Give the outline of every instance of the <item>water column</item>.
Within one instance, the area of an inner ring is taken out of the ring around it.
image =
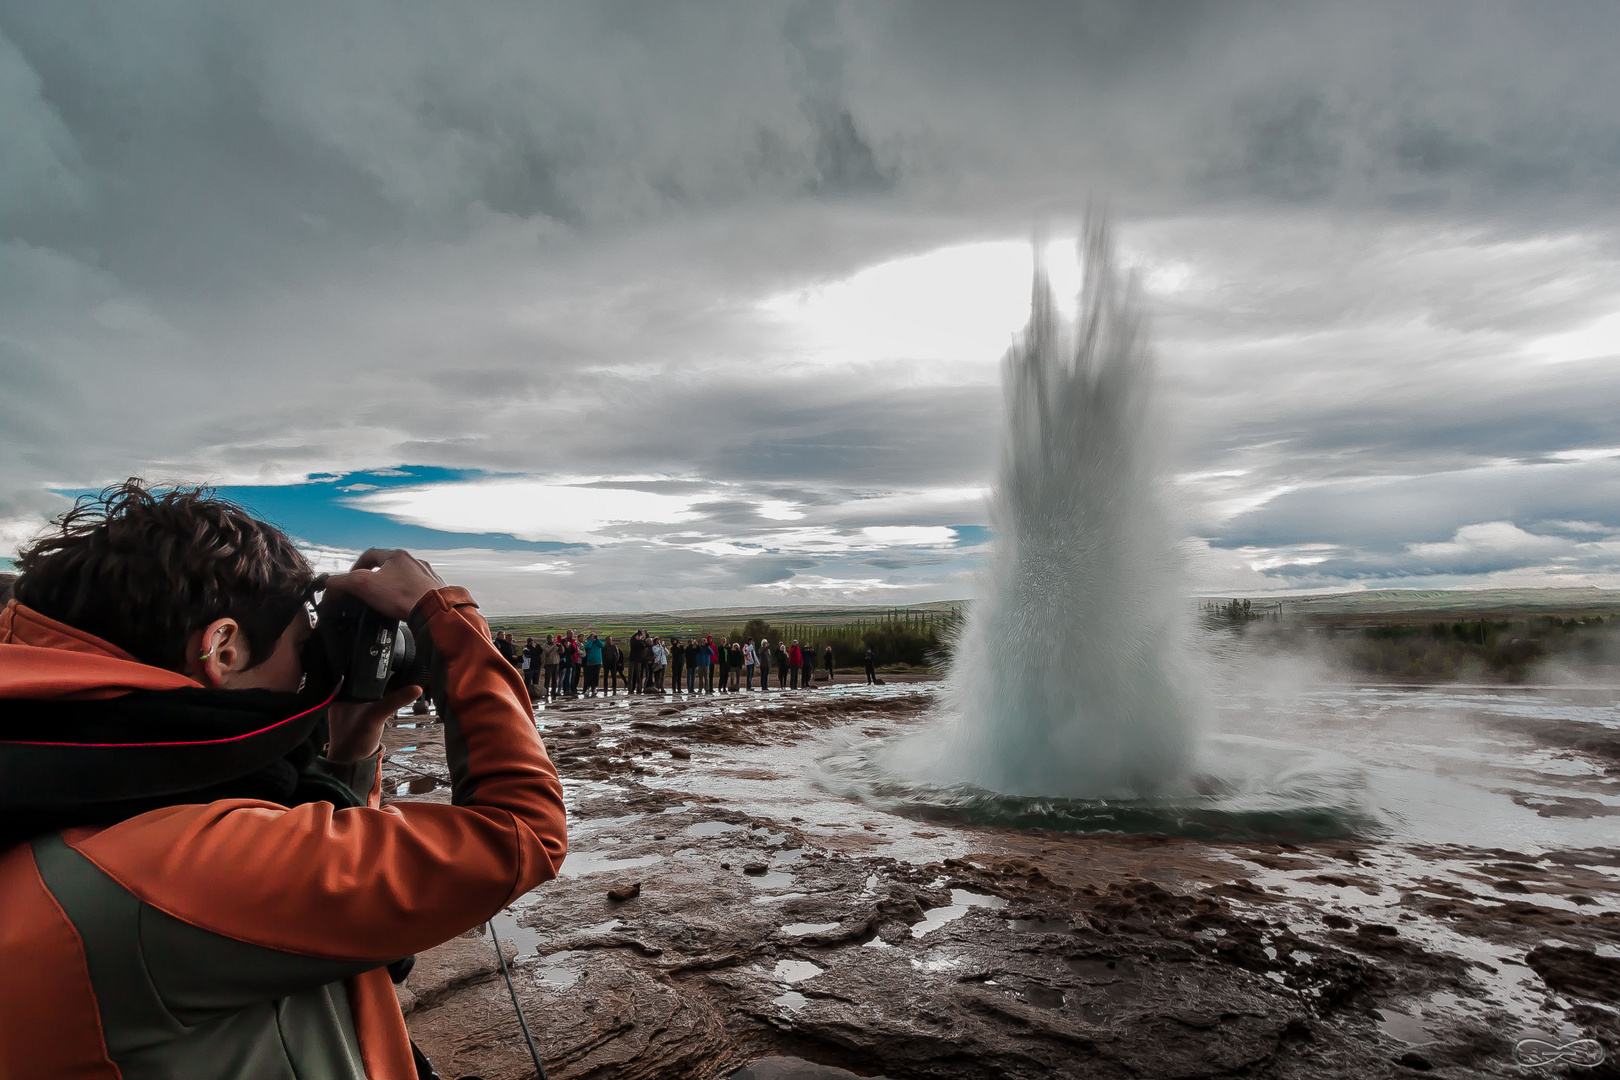
[[[940,778],[1010,795],[1106,798],[1169,792],[1187,775],[1196,745],[1184,645],[1185,606],[1176,541],[1167,519],[1161,457],[1166,427],[1154,407],[1154,366],[1134,283],[1117,272],[1107,224],[1092,220],[1082,237],[1083,282],[1076,325],[1066,328],[1042,266],[1035,268],[1030,323],[1004,360],[1005,443],[990,506],[994,535],[991,563],[958,645],[947,688],[951,721],[933,771]]]

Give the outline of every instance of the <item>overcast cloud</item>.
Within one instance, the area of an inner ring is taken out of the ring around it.
[[[0,556],[13,552],[67,497],[129,475],[221,483],[253,506],[254,490],[322,560],[343,560],[369,523],[436,555],[499,612],[967,597],[987,551],[983,494],[996,456],[999,356],[1025,316],[1032,233],[1069,237],[1091,199],[1107,203],[1127,262],[1140,270],[1159,350],[1179,502],[1198,587],[1244,595],[1286,589],[1527,583],[1620,585],[1620,69],[1611,60],[1620,14],[1613,4],[970,3],[494,4],[0,3]]]

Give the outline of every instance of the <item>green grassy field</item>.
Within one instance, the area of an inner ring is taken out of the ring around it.
[[[942,618],[965,610],[967,601],[956,600],[892,607],[866,606],[830,607],[802,607],[716,608],[663,612],[625,613],[568,613],[549,615],[496,616],[489,619],[492,629],[509,631],[520,639],[568,630],[595,630],[598,634],[630,635],[640,628],[659,636],[693,636],[728,631],[757,618],[789,631],[789,637],[812,637],[817,629],[841,628],[854,623],[876,623],[892,617],[904,618],[908,613],[913,619]]]
[[[1547,678],[1556,666],[1565,676],[1581,670],[1609,677],[1620,658],[1620,592],[1583,589],[1407,590],[1253,600],[1201,601],[1202,625],[1211,632],[1237,634],[1247,645],[1261,650],[1308,653],[1357,672],[1396,682],[1497,681],[1515,683]]]
[[[1285,616],[1306,617],[1329,616],[1383,618],[1399,615],[1416,619],[1428,615],[1450,618],[1524,615],[1538,613],[1568,615],[1620,613],[1620,591],[1592,588],[1563,589],[1407,590],[1388,590],[1253,600],[1256,608],[1277,609]]]
[[[1620,590],[1578,589],[1401,590],[1281,597],[1191,599],[1207,632],[1237,634],[1259,649],[1309,651],[1350,669],[1390,680],[1432,682],[1479,678],[1515,682],[1533,678],[1550,660],[1585,666],[1620,663]],[[623,641],[640,628],[658,636],[743,636],[833,644],[839,669],[858,664],[866,646],[875,648],[881,666],[911,670],[937,669],[970,602],[958,600],[894,607],[861,606],[825,607],[717,608],[630,614],[579,613],[494,617],[490,625],[522,639],[571,629],[610,634]]]
[[[1284,621],[1325,619],[1348,625],[1364,621],[1381,622],[1397,616],[1404,620],[1427,621],[1425,615],[1449,621],[1555,613],[1563,618],[1620,613],[1620,590],[1578,589],[1384,590],[1348,593],[1250,598],[1253,612],[1280,615]],[[593,627],[600,633],[631,633],[640,628],[659,635],[710,633],[738,626],[756,618],[781,626],[808,629],[877,621],[899,614],[926,617],[965,613],[972,601],[950,600],[903,606],[781,607],[733,607],[635,613],[572,613],[491,617],[491,626],[522,636]],[[1200,606],[1230,597],[1196,598]]]

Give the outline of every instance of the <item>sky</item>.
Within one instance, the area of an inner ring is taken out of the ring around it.
[[[210,484],[285,528],[327,569],[369,546],[410,546],[497,613],[914,602],[971,597],[994,544],[985,507],[1000,440],[1000,359],[1026,318],[1035,248],[1069,291],[1079,278],[1072,240],[1088,208],[1104,208],[1141,287],[1157,353],[1167,483],[1193,592],[1234,595],[1378,588],[1620,584],[1620,121],[1620,7],[1607,3],[1318,3],[586,2],[567,4],[0,2],[0,558],[12,556],[76,495],[125,478]]]

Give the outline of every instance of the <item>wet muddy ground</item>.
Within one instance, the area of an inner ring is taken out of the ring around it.
[[[562,874],[497,919],[524,1008],[551,1077],[681,1078],[758,1080],[861,1075],[896,1078],[1145,1077],[1620,1076],[1612,1059],[1592,1069],[1548,1050],[1587,1037],[1620,1051],[1620,826],[1613,846],[1536,852],[1344,838],[1295,844],[993,830],[887,814],[820,789],[815,764],[828,747],[928,724],[933,686],[918,683],[676,700],[620,696],[548,705],[535,714],[568,792],[572,848]],[[412,1034],[448,1079],[472,1073],[494,1080],[534,1075],[489,938],[475,933],[424,954],[400,993]],[[386,737],[390,798],[446,800],[442,736],[432,718],[403,717]],[[1568,748],[1620,770],[1604,746]],[[1543,724],[1533,738],[1560,738]]]

